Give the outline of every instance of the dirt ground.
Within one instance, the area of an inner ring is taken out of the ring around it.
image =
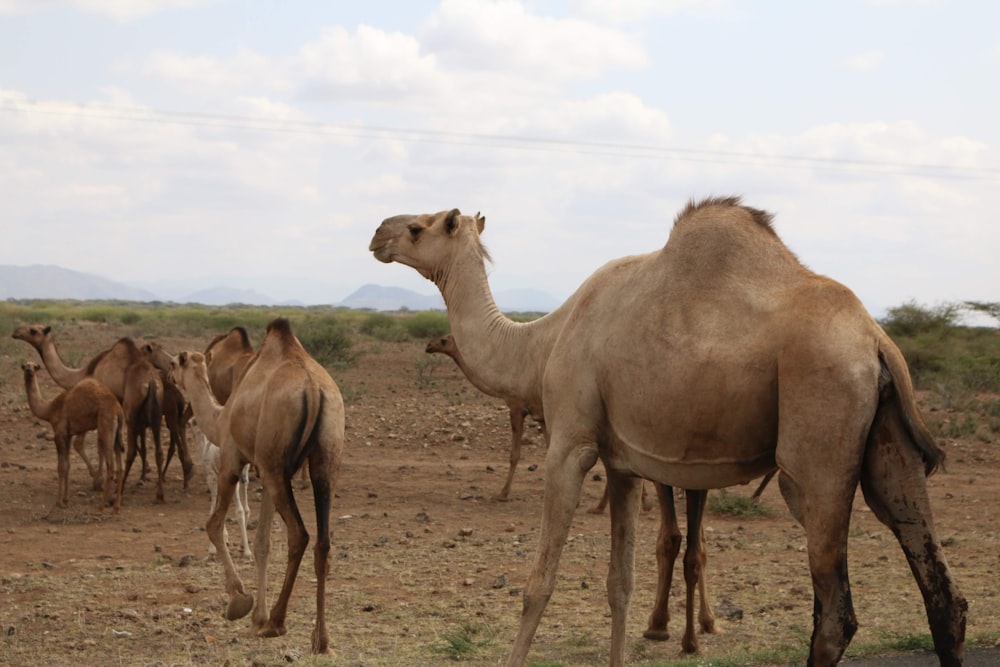
[[[165,504],[154,503],[154,483],[139,484],[138,468],[132,469],[120,515],[96,512],[97,498],[82,462],[73,454],[69,509],[53,510],[57,466],[49,427],[29,413],[19,367],[24,360],[38,360],[34,350],[5,333],[0,356],[0,665],[342,665],[354,667],[446,664],[456,658],[471,666],[502,664],[516,631],[524,585],[537,547],[545,450],[540,432],[533,427],[508,503],[492,501],[507,469],[509,430],[506,406],[477,392],[446,357],[425,355],[422,343],[358,343],[362,354],[353,367],[333,373],[347,400],[347,449],[334,504],[332,567],[327,597],[327,619],[335,655],[315,659],[307,654],[315,610],[315,581],[311,549],[305,556],[290,604],[287,636],[265,640],[249,636],[249,618],[227,623],[221,615],[226,603],[221,566],[209,558],[204,525],[210,503],[200,462],[191,487],[185,491],[176,459],[169,469]],[[812,592],[806,563],[804,533],[787,512],[773,483],[762,496],[772,518],[739,519],[710,512],[707,518],[709,591],[723,632],[699,638],[705,660],[807,644],[812,628]],[[1000,444],[982,435],[947,441],[948,467],[929,481],[939,536],[969,604],[968,638],[991,645],[1000,634]],[[583,511],[597,502],[603,488],[600,464],[587,483],[561,563],[556,589],[529,655],[534,665],[606,665],[610,617],[604,589],[609,550],[609,517]],[[920,595],[896,541],[868,510],[859,494],[854,506],[850,544],[850,574],[860,627],[848,656],[868,645],[928,633]],[[656,510],[642,514],[636,561],[637,578],[629,622],[629,664],[663,664],[678,658],[683,621],[683,587],[674,586],[670,641],[652,642],[641,638],[654,594]],[[56,342],[69,352],[66,362],[77,365],[130,331],[100,325],[68,324],[55,328]],[[274,530],[269,576],[272,603],[284,568],[284,529]],[[141,331],[173,351],[204,348],[209,339],[162,338]],[[928,396],[923,405],[928,422],[938,426],[962,416],[937,407]],[[310,532],[315,533],[310,489],[296,492]],[[253,564],[239,563],[245,584],[253,591]],[[58,391],[44,372],[39,374],[46,398]],[[256,517],[260,490],[252,484],[251,513]],[[229,522],[230,545],[237,546],[238,530]],[[752,486],[729,491],[749,496]]]

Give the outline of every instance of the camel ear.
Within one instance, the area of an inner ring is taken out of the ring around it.
[[[475,217],[477,225],[478,231],[481,235],[484,229],[486,220],[485,216],[482,216],[478,211]]]
[[[178,364],[182,366],[186,364],[187,360],[187,352],[183,351],[179,353],[178,358]]]
[[[446,214],[445,223],[445,227],[447,234],[453,234],[458,227],[458,219],[461,214],[459,208],[454,208]]]
[[[48,335],[51,331],[51,326],[47,325],[43,328],[43,334]]]

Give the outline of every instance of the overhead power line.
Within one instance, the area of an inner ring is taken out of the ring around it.
[[[505,149],[579,153],[591,155],[730,164],[837,170],[968,179],[1000,179],[1000,168],[797,155],[671,147],[654,145],[438,130],[433,130],[362,124],[351,124],[153,109],[104,105],[82,105],[0,101],[0,111],[70,116],[78,118],[106,119],[224,129],[375,138],[390,138],[402,141]]]

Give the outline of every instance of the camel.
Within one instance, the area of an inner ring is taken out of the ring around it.
[[[198,427],[196,422],[192,420],[191,424],[193,439],[197,446],[196,449],[200,452],[208,489],[211,497],[209,516],[213,513],[217,505],[218,493],[218,473],[220,465],[221,453],[220,447],[208,440],[203,431]],[[243,467],[236,484],[234,494],[237,519],[241,532],[242,554],[244,559],[252,560],[252,552],[250,548],[247,529],[247,521],[249,514],[248,488],[249,484],[249,463]],[[228,545],[228,532],[223,522],[223,539]],[[213,556],[217,553],[215,546],[210,541],[209,554]]]
[[[148,376],[155,371],[131,338],[122,338],[110,348],[98,354],[81,368],[67,367],[62,360],[54,343],[51,327],[40,325],[23,325],[14,330],[12,337],[26,341],[35,348],[53,380],[63,388],[69,388],[84,378],[92,376],[104,383],[122,403],[129,426],[130,453],[127,457],[125,478],[130,470],[136,451],[142,455],[142,480],[146,480],[149,469],[146,459],[144,433],[146,427],[152,430],[157,456],[161,457],[159,425],[162,419],[154,414],[163,412],[162,377],[154,380]],[[193,462],[183,441],[177,444],[184,472],[185,489],[193,472]],[[157,501],[162,503],[165,469],[158,457]],[[173,433],[179,428],[173,421],[175,412],[167,412],[169,430]],[[151,394],[146,389],[151,383],[161,387]],[[155,406],[147,403],[155,398],[157,402]],[[134,441],[137,449],[130,449]]]
[[[207,360],[211,388],[218,401],[224,405],[245,371],[248,364],[253,357],[254,351],[245,328],[238,326],[232,328],[229,332],[215,336],[207,346],[204,353]]]
[[[509,416],[512,435],[508,471],[505,483],[501,489],[493,498],[499,501],[507,501],[523,443],[524,419],[531,414],[530,408],[516,398],[499,396],[505,400],[509,409]],[[478,375],[465,362],[451,334],[437,337],[429,341],[424,352],[445,354],[451,358],[466,377],[476,388],[487,395],[491,395],[489,383],[480,380]]]
[[[190,402],[196,419],[209,440],[220,444],[219,495],[217,505],[205,528],[222,561],[229,600],[226,616],[230,621],[243,617],[253,608],[252,625],[258,637],[273,637],[285,634],[286,607],[309,537],[295,502],[291,482],[296,471],[308,461],[316,512],[317,538],[314,554],[317,585],[316,618],[311,645],[313,653],[328,653],[329,638],[325,622],[325,590],[329,561],[330,539],[330,503],[343,455],[345,414],[341,393],[328,372],[307,353],[293,333],[287,320],[279,317],[268,325],[265,337],[224,406],[211,391],[205,355],[195,351],[180,353],[172,375]],[[247,462],[256,466],[264,489],[254,547],[257,570],[258,601],[246,593],[221,532],[242,468]],[[270,539],[270,529],[275,509],[285,523],[288,536],[288,557],[282,589],[269,615],[266,610],[266,572]]]
[[[837,664],[857,627],[849,588],[846,551],[852,501],[859,482],[867,504],[898,538],[924,600],[936,652],[943,667],[962,665],[967,604],[953,578],[934,529],[925,479],[944,458],[920,416],[909,372],[899,350],[849,289],[804,267],[778,238],[769,215],[733,197],[690,202],[677,216],[665,247],[651,253],[613,260],[594,273],[572,296],[573,306],[545,363],[542,394],[548,433],[544,503],[538,553],[524,592],[520,626],[506,665],[522,666],[555,584],[558,564],[586,474],[600,457],[608,471],[613,535],[607,590],[612,613],[610,665],[624,665],[627,611],[631,593],[639,482],[643,478],[681,488],[710,489],[744,483],[779,468],[779,487],[790,511],[805,530],[814,591],[814,630],[807,664],[822,667]],[[406,263],[441,285],[443,294],[462,294],[461,284],[477,260],[459,254],[456,238],[478,239],[482,220],[455,210],[420,216],[396,216],[383,222],[370,247],[379,260]],[[467,324],[451,328],[469,364],[489,363],[489,336],[517,336],[511,324],[466,297]],[[444,270],[421,264],[419,258],[437,254],[453,260]]]
[[[544,405],[542,399],[543,374],[548,357],[562,328],[579,296],[575,294],[553,312],[529,323],[512,322],[502,314],[492,298],[486,275],[485,264],[490,258],[479,237],[485,225],[485,218],[477,214],[474,218],[461,217],[457,210],[434,215],[392,217],[383,222],[371,242],[370,249],[379,261],[401,263],[414,269],[437,285],[445,301],[452,330],[452,345],[462,351],[463,371],[480,391],[524,407],[545,427]],[[668,640],[669,596],[674,562],[679,551],[680,535],[671,491],[658,490],[660,520],[657,544],[658,592],[644,637],[654,640]],[[715,632],[715,625],[703,583],[694,565],[705,562],[704,540],[691,540],[684,559],[691,571],[686,577],[689,586],[688,599],[693,600],[693,586],[701,586],[701,618],[703,631]],[[691,624],[685,630],[684,646],[692,650],[698,649]],[[696,515],[689,516],[689,526],[698,529],[701,514],[699,510]],[[625,270],[635,263],[627,258],[619,262]],[[700,506],[691,502],[689,512]],[[688,608],[687,619],[694,613]]]
[[[143,354],[159,371],[164,393],[162,411],[170,439],[163,467],[163,472],[165,476],[175,452],[177,452],[182,462],[183,474],[183,488],[187,489],[193,470],[193,462],[190,456],[185,460],[188,450],[186,432],[191,414],[186,400],[169,376],[173,358],[158,342],[150,341],[141,346]]]
[[[120,495],[113,496],[116,476],[121,474],[123,434],[125,419],[123,410],[118,400],[104,384],[92,378],[86,378],[49,400],[43,398],[37,381],[38,364],[27,362],[22,366],[26,394],[31,411],[37,417],[52,425],[57,456],[57,472],[58,482],[55,506],[62,508],[68,507],[70,439],[92,430],[97,430],[97,445],[106,469],[103,486],[103,493],[99,511],[107,508],[113,499],[114,512],[118,512],[120,508]]]

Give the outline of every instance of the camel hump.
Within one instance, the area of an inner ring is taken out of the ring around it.
[[[290,335],[292,334],[290,322],[287,318],[279,317],[268,323],[266,331],[269,334],[273,332],[279,335],[284,336]]]
[[[716,197],[708,197],[698,201],[690,200],[675,219],[674,225],[688,224],[698,220],[722,214],[730,214],[734,213],[746,215],[750,220],[761,228],[776,236],[773,224],[774,214],[742,204],[742,197],[736,196]]]

